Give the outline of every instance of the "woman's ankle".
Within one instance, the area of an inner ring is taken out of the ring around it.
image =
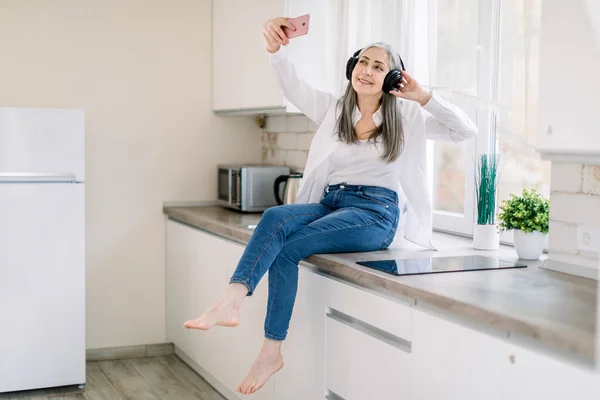
[[[225,292],[223,300],[229,302],[233,303],[234,307],[239,307],[239,306],[243,300],[247,295],[249,291],[246,285],[239,283],[235,282],[229,284]]]

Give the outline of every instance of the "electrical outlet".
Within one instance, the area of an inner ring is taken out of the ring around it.
[[[577,234],[578,238],[577,243],[578,250],[600,254],[600,227],[595,227],[579,225],[577,230]]]

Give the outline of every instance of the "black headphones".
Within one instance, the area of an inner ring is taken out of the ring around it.
[[[385,77],[382,87],[383,92],[389,94],[390,91],[394,89],[398,89],[402,81],[402,74],[400,70],[394,69],[388,72]],[[348,59],[346,67],[346,79],[351,80],[352,73],[359,59],[359,55],[362,49],[360,49],[354,53],[353,56]],[[404,63],[399,55],[398,55],[400,62],[402,71],[405,71]]]

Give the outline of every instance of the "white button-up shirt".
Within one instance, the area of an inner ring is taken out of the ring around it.
[[[474,137],[478,129],[463,111],[434,93],[431,99],[423,107],[417,102],[396,98],[402,120],[404,135],[404,149],[400,156],[400,177],[399,184],[405,196],[408,208],[404,233],[404,238],[414,243],[435,249],[431,242],[432,226],[432,206],[429,193],[427,175],[426,140],[430,139],[460,142]],[[319,203],[323,196],[329,170],[329,157],[340,143],[337,137],[337,120],[340,110],[336,96],[316,89],[300,79],[282,47],[277,53],[269,54],[269,59],[285,98],[296,106],[299,110],[319,126],[312,140],[301,186],[296,203]],[[382,123],[381,109],[373,115],[374,124]],[[353,117],[354,125],[362,117],[356,108]]]

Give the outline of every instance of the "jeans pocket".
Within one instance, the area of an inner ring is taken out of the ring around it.
[[[372,202],[376,203],[386,208],[386,209],[390,207],[390,205],[380,198],[374,195],[368,194],[363,191],[360,191],[360,197]]]

